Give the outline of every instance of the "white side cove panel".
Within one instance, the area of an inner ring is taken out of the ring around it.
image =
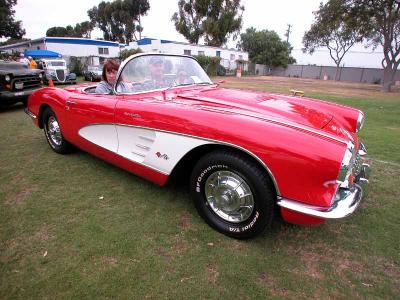
[[[118,125],[116,128],[118,135],[119,143],[118,154],[133,161],[143,164],[146,158],[149,154],[154,143],[156,139],[156,132],[152,130],[145,129],[133,127],[123,126]]]
[[[97,145],[113,152],[127,159],[138,163],[156,170],[164,174],[169,175],[182,157],[191,150],[198,146],[208,144],[213,144],[213,142],[183,135],[130,126],[103,124],[105,125],[91,125],[84,127],[79,130],[79,134],[84,138]]]
[[[128,159],[157,170],[165,174],[169,175],[182,157],[191,150],[198,146],[206,144],[211,144],[212,142],[192,137],[148,129],[139,128],[127,126],[117,125],[116,127],[118,134],[119,143],[118,154]]]
[[[105,125],[92,125],[81,128],[78,132],[80,136],[97,145],[108,150],[116,153],[118,149],[118,143],[117,134],[116,130],[115,125],[109,125],[103,124]]]

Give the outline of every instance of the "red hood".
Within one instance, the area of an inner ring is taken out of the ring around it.
[[[212,108],[222,109],[236,113],[250,114],[254,116],[286,122],[295,123],[315,128],[321,129],[332,119],[332,115],[324,112],[318,109],[318,105],[307,99],[274,94],[263,93],[247,91],[217,88],[213,89],[208,89],[199,90],[182,91],[177,94],[177,99],[189,101],[193,105],[199,105]]]

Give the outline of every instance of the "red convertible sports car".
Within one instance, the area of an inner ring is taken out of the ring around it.
[[[72,145],[160,185],[164,185],[173,173],[188,174],[190,189],[198,212],[210,226],[227,235],[236,238],[249,238],[262,232],[276,214],[280,214],[284,220],[292,223],[306,225],[323,223],[326,219],[342,218],[354,212],[363,197],[363,189],[368,182],[369,166],[365,163],[366,149],[356,136],[364,121],[363,113],[356,109],[313,99],[222,88],[212,82],[194,58],[187,56],[156,54],[140,54],[129,57],[121,66],[117,74],[117,80],[110,94],[95,94],[96,85],[65,88],[43,88],[33,93],[28,100],[27,112],[37,126],[43,129],[50,147],[57,153],[65,154],[71,150]]]

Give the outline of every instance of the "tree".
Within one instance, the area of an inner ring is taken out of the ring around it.
[[[46,36],[49,37],[72,37],[73,35],[73,30],[72,26],[68,25],[67,27],[53,27],[49,28],[46,32]]]
[[[91,22],[87,21],[83,21],[85,22],[77,23],[75,26],[74,31],[77,36],[85,38],[91,38],[91,33],[93,30],[94,26]]]
[[[237,46],[240,50],[248,51],[250,60],[254,63],[260,64],[264,64],[271,67],[275,67],[280,66],[285,67],[289,64],[295,63],[295,59],[290,55],[292,48],[288,42],[282,40],[275,31],[264,30],[258,31],[252,27],[245,30],[247,32],[240,34],[240,40]]]
[[[139,48],[135,48],[137,49],[125,49],[121,51],[120,52],[119,58],[122,60],[120,61],[122,61],[126,59],[132,55],[144,52]]]
[[[0,38],[8,37],[16,39],[20,39],[24,34],[25,36],[25,31],[22,27],[21,21],[15,21],[14,18],[15,11],[13,10],[13,6],[17,4],[17,0],[1,0],[0,3]]]
[[[179,11],[174,13],[171,20],[174,22],[176,30],[186,38],[190,43],[197,44],[199,40],[204,33],[202,26],[202,23],[205,19],[207,8],[206,1],[186,0],[179,0],[178,5]]]
[[[46,32],[46,36],[49,37],[75,37],[86,38],[90,38],[91,34],[91,32],[93,29],[93,24],[88,21],[84,21],[86,22],[77,23],[74,28],[70,25],[69,25],[65,27],[53,27],[49,28]]]
[[[215,1],[210,1],[209,10],[207,17],[203,24],[203,27],[205,35],[205,41],[207,45],[214,46],[220,46],[225,44],[232,34],[235,41],[242,27],[242,14],[244,10],[244,6],[240,6],[240,0],[213,0]]]
[[[176,30],[180,33],[191,43],[197,44],[200,38],[204,36],[206,44],[212,46],[220,46],[226,43],[231,34],[235,40],[242,26],[242,14],[245,7],[240,5],[240,0],[180,0],[178,3],[178,12],[174,13],[171,20],[174,22]]]
[[[382,60],[382,66],[384,70],[384,74],[382,91],[389,92],[394,82],[395,75],[400,63],[400,0],[347,0],[346,4],[354,19],[358,19],[358,26],[365,36],[371,43],[375,47],[382,45],[384,56]]]
[[[336,69],[335,80],[339,80],[337,78],[340,65],[345,55],[353,45],[362,41],[364,37],[362,32],[355,25],[355,21],[344,3],[346,2],[342,0],[331,0],[325,4],[321,3],[318,11],[314,12],[315,19],[309,31],[307,31],[303,37],[303,43],[304,45],[303,52],[307,52],[313,54],[316,48],[323,47],[328,48],[330,56],[336,64]]]
[[[137,39],[136,32],[141,33],[143,29],[140,24],[140,16],[145,15],[150,8],[149,0],[116,0],[112,2],[108,2],[102,1],[97,7],[95,6],[87,12],[92,24],[96,26],[103,31],[103,36],[105,40],[117,41],[128,44],[130,42]]]

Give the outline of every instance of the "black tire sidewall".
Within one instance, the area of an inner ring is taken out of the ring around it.
[[[191,193],[194,199],[196,208],[201,216],[209,225],[225,235],[240,239],[250,238],[262,232],[272,221],[274,212],[274,194],[271,189],[268,178],[255,164],[234,154],[231,155],[223,153],[217,152],[206,156],[200,160],[194,169],[191,178]],[[243,178],[249,186],[253,194],[254,202],[254,208],[252,213],[248,219],[239,223],[235,223],[229,222],[223,219],[214,212],[208,204],[205,195],[205,183],[210,175],[220,170],[233,172]]]

